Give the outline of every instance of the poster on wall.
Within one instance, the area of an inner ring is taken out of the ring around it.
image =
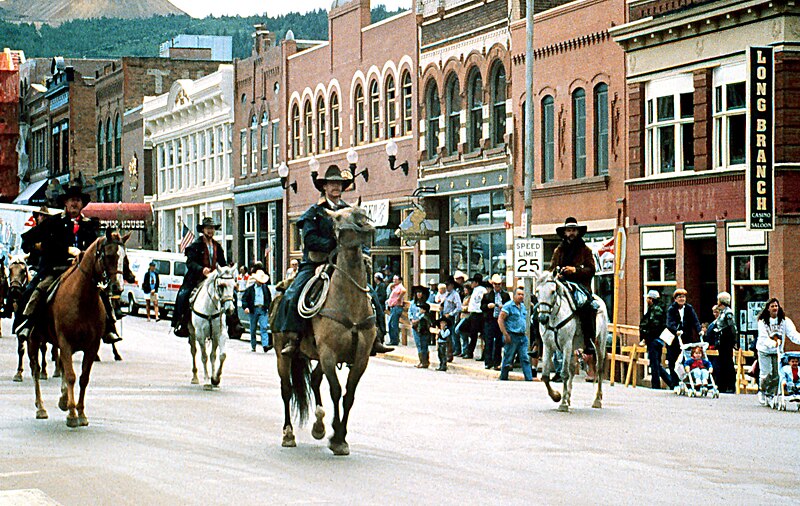
[[[747,121],[746,205],[746,220],[748,230],[774,230],[775,214],[774,141],[774,55],[773,48],[752,46],[748,48]]]

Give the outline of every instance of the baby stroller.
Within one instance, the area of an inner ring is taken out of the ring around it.
[[[783,374],[780,374],[780,381],[777,395],[773,399],[771,406],[774,409],[781,411],[787,411],[789,406],[792,404],[796,405],[799,413],[800,411],[800,391],[789,392],[789,386]],[[795,358],[800,359],[800,346],[787,338],[781,342],[778,348],[778,367],[780,369],[789,364],[790,359]]]
[[[696,383],[691,373],[686,372],[683,365],[692,358],[693,349],[699,347],[702,351],[702,359],[708,360],[706,351],[710,344],[702,341],[694,343],[683,343],[679,334],[678,337],[682,353],[682,359],[680,362],[680,367],[676,367],[676,372],[680,380],[678,395],[685,395],[691,397],[697,397],[710,395],[713,398],[719,398],[719,391],[714,380],[713,375],[709,374],[708,379],[708,385],[700,385]]]

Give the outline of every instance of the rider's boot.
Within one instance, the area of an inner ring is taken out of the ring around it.
[[[34,320],[32,317],[36,311],[41,295],[41,290],[37,288],[32,293],[25,308],[22,313],[21,320],[15,330],[19,340],[24,341],[28,339],[34,324]]]
[[[388,353],[394,351],[395,348],[386,346],[380,341],[377,336],[375,340],[371,351],[370,356],[374,356],[378,353]]]
[[[298,333],[290,332],[284,334],[287,338],[287,342],[281,350],[280,355],[292,355],[299,349],[300,345],[300,337]]]
[[[104,303],[106,311],[106,315],[105,330],[102,339],[104,343],[113,344],[122,340],[116,332],[115,315],[111,302],[107,294],[103,294],[101,297]]]
[[[596,311],[591,305],[585,309],[586,312],[581,321],[584,339],[583,357],[588,367],[586,381],[594,381],[596,377],[596,351],[594,341],[596,333]]]

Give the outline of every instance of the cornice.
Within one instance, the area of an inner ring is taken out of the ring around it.
[[[567,40],[551,44],[534,50],[534,59],[537,60],[564,53],[605,42],[611,39],[609,30],[604,30],[584,35]],[[512,56],[512,61],[513,65],[523,65],[526,58],[526,54],[522,52]]]

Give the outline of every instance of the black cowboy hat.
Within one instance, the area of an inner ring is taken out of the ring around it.
[[[64,207],[66,200],[73,198],[80,198],[82,202],[82,207],[86,207],[91,200],[91,196],[87,193],[83,191],[83,186],[78,184],[72,184],[57,197],[57,203],[59,207]]]
[[[412,286],[411,291],[412,301],[414,300],[417,292],[421,292],[424,296],[423,300],[427,300],[430,294],[430,288],[419,285],[414,285],[416,286]]]
[[[206,226],[214,227],[215,230],[219,230],[222,226],[219,224],[215,224],[213,219],[209,217],[204,217],[201,223],[196,226],[196,230],[201,233]]]
[[[42,205],[38,210],[37,210],[32,213],[34,217],[39,216],[49,216],[51,215],[50,211],[47,206]]]
[[[587,226],[583,225],[578,225],[577,219],[573,217],[568,217],[565,221],[564,226],[558,227],[556,228],[556,232],[559,237],[564,237],[564,233],[566,229],[571,228],[577,229],[578,233],[578,237],[583,237],[587,231]]]
[[[333,164],[326,169],[324,177],[312,177],[314,185],[320,192],[324,191],[323,187],[326,182],[330,182],[337,181],[342,183],[342,189],[343,191],[349,187],[353,182],[353,174],[348,170],[341,170],[337,165]]]

